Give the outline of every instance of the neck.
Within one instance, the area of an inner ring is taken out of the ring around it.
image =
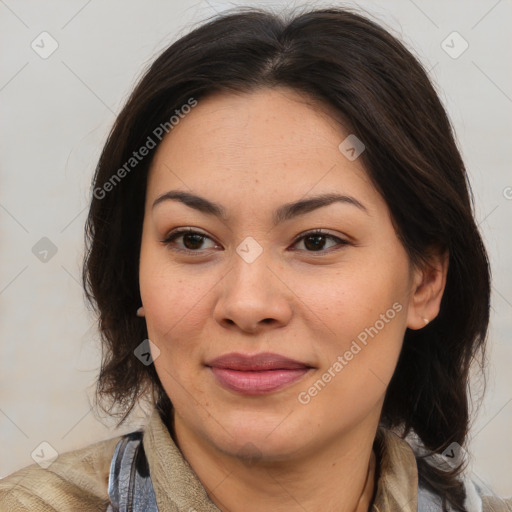
[[[285,461],[270,461],[264,457],[247,461],[224,453],[197,437],[184,426],[179,417],[174,417],[174,438],[177,445],[207,491],[211,499],[221,511],[232,512],[259,512],[264,509],[279,512],[321,512],[367,512],[371,505],[375,488],[376,460],[372,448],[377,426],[371,430],[349,432],[338,436],[322,447],[316,446],[299,458],[295,456]]]

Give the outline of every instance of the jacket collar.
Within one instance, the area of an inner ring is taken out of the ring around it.
[[[199,510],[203,512],[222,512],[210,499],[206,490],[174,442],[158,411],[154,409],[150,417],[148,425],[144,432],[143,442],[158,506],[161,511],[182,510]],[[387,429],[379,427],[374,445],[378,463],[375,497],[373,508],[373,512],[417,512],[417,501],[418,477],[415,456],[409,444]]]

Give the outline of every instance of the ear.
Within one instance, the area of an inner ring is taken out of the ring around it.
[[[445,287],[449,261],[449,255],[448,250],[432,249],[427,259],[427,263],[415,268],[413,272],[414,276],[408,310],[407,323],[407,327],[414,330],[420,329],[424,327],[438,315],[441,301]]]

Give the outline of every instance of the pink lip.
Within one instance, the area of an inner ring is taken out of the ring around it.
[[[299,379],[312,368],[308,365],[274,353],[262,353],[250,356],[242,354],[231,353],[214,359],[206,364],[212,371],[219,383],[226,388],[241,394],[252,395],[260,395],[281,389]]]

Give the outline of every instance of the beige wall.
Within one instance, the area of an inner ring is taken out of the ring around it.
[[[0,185],[0,477],[32,462],[31,452],[44,440],[61,452],[118,434],[100,423],[90,411],[87,394],[98,370],[99,356],[95,327],[85,308],[79,278],[84,224],[91,174],[109,128],[143,66],[173,39],[187,31],[196,22],[228,2],[203,2],[185,7],[182,1],[70,1],[46,2],[18,0],[0,3],[0,88],[2,146]],[[512,216],[511,135],[512,86],[510,62],[512,6],[510,2],[394,0],[359,4],[397,30],[431,71],[452,118],[473,183],[477,214],[490,252],[494,275],[492,326],[490,334],[490,375],[487,397],[472,430],[475,474],[502,495],[512,495],[512,444],[510,437],[512,422],[512,265],[511,220]],[[33,246],[46,236],[58,251],[51,257],[51,245],[44,241],[50,259],[44,263],[33,254]],[[451,56],[442,48],[442,42],[455,30],[470,44],[466,51],[454,59],[465,43],[450,36]],[[32,49],[31,42],[45,58]],[[44,30],[52,36],[39,36]],[[55,44],[59,47],[47,56]]]

